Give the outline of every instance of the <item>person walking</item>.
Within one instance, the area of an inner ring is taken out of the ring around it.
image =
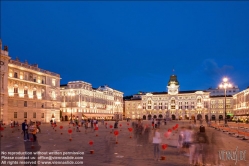
[[[178,140],[178,150],[179,148],[178,152],[180,153],[183,152],[183,148],[184,134],[184,129],[186,128],[182,127],[181,128],[181,129],[179,133]]]
[[[161,136],[158,128],[156,129],[155,130],[153,136],[153,142],[152,142],[154,145],[154,160],[159,161],[160,161],[160,150],[159,146],[161,143]]]
[[[85,123],[85,134],[87,134],[88,124],[89,124],[87,120]]]
[[[37,132],[37,128],[34,122],[30,127],[30,132],[33,136],[33,141],[36,142],[37,138],[36,134]]]
[[[30,140],[29,139],[28,126],[27,122],[26,118],[22,124],[22,129],[24,136],[24,141]]]

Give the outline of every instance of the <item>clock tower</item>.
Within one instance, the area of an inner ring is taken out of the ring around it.
[[[179,90],[179,83],[177,79],[177,76],[175,75],[171,75],[170,78],[170,80],[169,80],[167,88],[168,88],[168,94],[170,95],[174,95],[178,94]]]

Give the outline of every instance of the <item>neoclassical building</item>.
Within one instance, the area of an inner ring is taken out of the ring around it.
[[[223,106],[220,106],[220,104],[224,103],[224,95],[220,96],[210,97],[210,92],[206,91],[199,90],[187,91],[180,91],[179,89],[180,85],[177,79],[177,75],[171,75],[167,87],[167,91],[161,92],[154,92],[150,93],[140,92],[127,99],[124,101],[125,105],[124,110],[126,118],[137,119],[137,118],[144,119],[159,118],[182,119],[211,119],[213,120],[224,119],[225,115]],[[227,104],[230,108],[226,111],[232,112],[230,103],[233,101],[227,98]]]
[[[225,96],[223,95],[219,95],[221,96],[210,96],[210,110],[211,120],[223,120],[225,117]],[[226,107],[227,119],[231,119],[233,116],[233,96],[231,95],[227,95],[226,98]]]
[[[8,47],[4,45],[4,50],[2,50],[2,44],[0,40],[1,60],[1,85],[1,98],[0,102],[1,110],[0,120],[4,123],[9,124],[11,120],[21,122],[25,119],[33,121],[49,122],[52,119],[60,121],[60,97],[59,99],[60,91],[60,75],[55,73],[38,68],[37,64],[30,65],[27,61],[21,63],[18,58],[14,60],[10,58],[8,51]]]
[[[67,120],[76,119],[80,120],[85,118],[108,119],[112,119],[123,120],[123,92],[118,91],[111,88],[106,85],[98,88],[93,88],[91,84],[83,81],[72,81],[67,84],[61,85],[60,89],[61,101],[61,108],[62,116],[63,120]]]
[[[247,119],[249,120],[248,118],[249,114],[249,86],[248,88],[234,95],[233,96],[233,112],[235,119],[239,119],[243,120]]]

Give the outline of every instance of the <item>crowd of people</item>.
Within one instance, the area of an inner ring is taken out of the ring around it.
[[[205,134],[201,134],[196,124],[196,120],[194,121],[190,121],[190,124],[182,125],[178,130],[177,135],[178,135],[177,139],[177,143],[178,153],[185,155],[189,157],[189,164],[194,165],[201,165],[203,162],[203,149],[205,143],[208,143],[207,138]],[[162,125],[167,125],[166,119],[153,119],[149,122],[152,124],[148,126],[148,123],[143,124],[143,121],[140,119],[131,122],[131,124],[134,130],[134,134],[142,135],[146,131],[144,130],[149,130],[153,131],[152,137],[152,141],[154,154],[154,160],[160,161],[161,155],[161,146],[165,137],[161,135],[166,131],[163,131]],[[81,120],[73,119],[68,123],[76,127],[76,132],[80,132],[79,125],[85,129],[85,135],[89,132],[95,132],[99,126],[99,123],[103,125],[106,129],[108,127],[104,120],[90,119],[83,119]],[[28,124],[26,118],[21,125],[23,137],[24,141],[32,141],[37,142],[37,133],[41,131],[39,122],[34,122],[30,121]],[[113,121],[113,130],[117,129],[119,125],[119,121]],[[16,127],[14,126],[19,126],[18,122],[11,121],[10,125]],[[56,120],[51,120],[51,126],[56,124]],[[207,127],[211,124],[207,122]],[[201,126],[203,124],[200,122]],[[129,122],[130,120],[126,121]]]
[[[179,154],[181,154],[185,155],[189,157],[189,164],[192,165],[201,165],[203,164],[203,160],[204,144],[208,144],[208,140],[206,134],[201,132],[200,131],[196,124],[196,122],[192,121],[194,122],[190,122],[190,124],[186,126],[182,126],[177,133],[178,133],[178,137],[177,146]],[[160,129],[160,120],[152,120],[152,129],[154,129],[152,142],[154,147],[154,159],[158,161],[160,161],[160,146],[162,143],[164,138],[161,134]],[[200,122],[201,126],[203,125]]]
[[[35,135],[39,132],[41,132],[41,130],[39,126],[40,123],[38,122],[34,122],[30,121],[30,122],[28,125],[26,118],[22,124],[22,132],[24,140],[25,141],[31,141],[33,140],[35,143],[37,140],[37,136]],[[32,135],[32,139],[31,139],[30,135]]]

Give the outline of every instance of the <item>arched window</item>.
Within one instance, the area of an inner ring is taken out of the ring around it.
[[[26,85],[24,88],[24,94],[28,94],[28,87]]]
[[[175,104],[175,99],[172,99],[171,102],[171,104]]]
[[[36,88],[34,88],[33,91],[33,95],[36,95]]]
[[[14,74],[14,78],[18,78],[18,75],[16,71]]]
[[[148,100],[148,104],[151,104],[152,103],[151,100]]]

